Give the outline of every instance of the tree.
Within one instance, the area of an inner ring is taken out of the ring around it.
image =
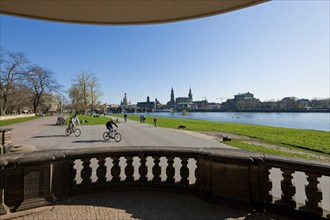
[[[57,111],[60,107],[60,102],[55,94],[46,93],[42,96],[42,100],[40,106],[43,111],[47,113],[52,112],[53,112]]]
[[[10,99],[14,96],[18,96],[19,95],[15,89],[15,84],[20,82],[23,78],[23,74],[26,70],[27,65],[29,62],[24,53],[9,52],[0,47],[0,104],[0,114],[5,115],[8,107],[8,103]]]
[[[100,85],[98,80],[94,74],[92,74],[89,81],[88,85],[89,89],[90,101],[90,111],[92,114],[93,109],[97,108],[100,104],[101,103],[97,103],[98,98],[102,95],[101,91],[100,90]]]
[[[25,110],[32,110],[31,99],[31,90],[28,86],[23,83],[15,83],[14,86],[13,91],[12,89],[14,95],[12,95],[8,97],[8,102],[7,113],[12,114],[22,113],[24,109]]]
[[[73,81],[73,85],[72,86],[69,90],[69,95],[72,101],[71,101],[74,109],[78,110],[79,108],[85,115],[86,113],[88,108],[92,111],[94,107],[102,93],[100,90],[100,85],[97,78],[96,78],[95,74],[94,74],[90,72],[83,72],[76,77],[78,78],[71,80]]]
[[[78,112],[78,111],[83,109],[83,96],[79,88],[79,86],[75,85],[73,85],[69,90],[69,97],[71,100],[71,107],[73,111]]]
[[[51,71],[37,65],[35,65],[30,67],[27,73],[25,74],[27,83],[30,87],[32,92],[33,111],[37,114],[37,109],[40,104],[44,101],[43,97],[45,94],[49,94],[53,92],[57,92],[60,91],[61,87],[57,82],[53,75],[55,74]]]
[[[78,101],[82,103],[81,109],[85,115],[86,112],[88,107],[88,96],[89,98],[88,89],[88,84],[91,77],[91,73],[87,72],[83,72],[75,79],[73,79],[74,84],[73,87],[75,87],[75,93],[78,93],[80,97],[81,95],[82,100],[80,101]]]

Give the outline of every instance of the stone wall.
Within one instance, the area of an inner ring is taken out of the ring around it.
[[[160,148],[144,147],[119,147],[117,148],[100,148],[65,150],[39,151],[22,154],[11,154],[0,155],[0,193],[0,214],[6,214],[8,210],[15,212],[51,204],[58,200],[67,199],[71,196],[110,191],[149,190],[181,192],[193,194],[214,203],[261,213],[270,210],[308,218],[330,218],[329,210],[322,207],[321,203],[327,191],[319,190],[320,176],[330,177],[330,164],[320,164],[305,160],[290,160],[253,153],[240,150],[205,148],[164,147]],[[303,189],[306,195],[306,200],[304,204],[298,207],[295,197],[296,187],[292,180],[295,172],[305,173],[308,183]],[[281,193],[280,198],[275,198],[271,193],[274,187],[274,183],[269,176],[273,168],[282,170]]]

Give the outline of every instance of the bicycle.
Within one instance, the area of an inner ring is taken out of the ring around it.
[[[66,122],[64,118],[60,116],[56,118],[58,119],[57,120],[56,125],[62,125],[66,124]]]
[[[114,129],[111,131],[107,131],[103,133],[103,137],[105,141],[108,141],[109,139],[113,139],[117,142],[120,142],[122,138],[121,134],[116,131],[118,130]]]
[[[65,129],[65,134],[68,136],[72,134],[73,132],[75,136],[78,137],[81,135],[81,130],[78,128],[73,127],[75,126],[71,126]]]

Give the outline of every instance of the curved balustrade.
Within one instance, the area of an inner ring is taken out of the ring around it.
[[[62,200],[74,195],[109,191],[132,190],[167,190],[185,192],[194,194],[213,202],[242,209],[262,211],[273,210],[304,216],[330,218],[329,193],[330,171],[330,164],[320,164],[305,160],[290,160],[262,155],[238,150],[208,148],[156,147],[121,147],[119,148],[101,148],[93,149],[40,151],[23,154],[6,154],[0,156],[0,188],[2,194],[0,198],[0,214],[4,216],[8,211],[15,212],[51,204],[58,200]],[[296,180],[298,174],[305,176],[306,186],[301,186],[300,182]],[[300,193],[306,196],[305,201],[299,200]],[[276,194],[276,187],[281,190]],[[323,182],[327,185],[320,187]]]

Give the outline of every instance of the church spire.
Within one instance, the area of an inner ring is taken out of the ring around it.
[[[191,89],[191,87],[190,87],[188,96],[191,100],[192,102],[193,99]]]
[[[169,100],[174,101],[174,90],[172,85],[171,94],[171,99]]]
[[[127,95],[125,92],[123,100],[123,105],[126,106],[128,105]]]

